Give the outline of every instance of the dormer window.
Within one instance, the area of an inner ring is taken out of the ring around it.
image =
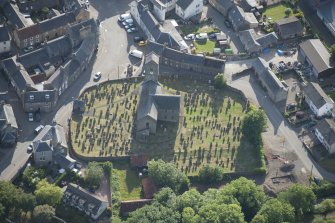
[[[30,95],[29,98],[32,102],[34,99],[34,95]]]

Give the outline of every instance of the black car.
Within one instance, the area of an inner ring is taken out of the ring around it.
[[[146,40],[144,39],[146,38],[139,36],[135,36],[134,38],[134,42],[138,43],[138,42]]]
[[[231,28],[231,24],[229,20],[226,19],[224,22],[227,28]]]

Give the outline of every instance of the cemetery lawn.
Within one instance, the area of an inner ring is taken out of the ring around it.
[[[158,122],[156,135],[151,135],[147,143],[139,142],[132,138],[131,129],[135,118],[139,96],[139,83],[128,83],[118,82],[101,85],[99,89],[93,89],[83,94],[80,99],[88,100],[86,112],[82,118],[73,118],[71,123],[72,139],[72,145],[76,152],[85,156],[107,156],[118,157],[133,154],[146,154],[151,158],[174,162],[177,167],[189,175],[197,175],[202,166],[208,164],[221,166],[228,172],[250,171],[261,166],[257,151],[247,142],[242,139],[242,135],[240,130],[246,110],[246,103],[239,94],[229,89],[215,90],[208,84],[208,80],[204,81],[196,81],[189,78],[179,78],[175,80],[166,77],[160,78],[160,82],[168,94],[180,94],[182,103],[179,123]],[[123,194],[130,199],[137,196],[138,191],[132,194],[132,190],[128,190],[127,186],[119,186],[125,188]],[[124,171],[119,177],[127,179],[128,173]]]

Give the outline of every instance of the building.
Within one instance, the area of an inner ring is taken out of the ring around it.
[[[334,104],[333,100],[328,96],[327,95],[317,83],[311,82],[305,87],[304,88],[304,94],[306,103],[307,103],[312,111],[317,117],[321,117],[325,115],[330,115],[332,111]]]
[[[250,9],[257,8],[258,5],[256,0],[240,0],[240,5],[246,12],[250,12],[252,10]]]
[[[262,49],[274,47],[277,45],[278,41],[278,37],[275,32],[271,32],[271,33],[266,34],[262,36],[256,38],[256,41],[261,45]]]
[[[316,78],[318,78],[331,75],[331,74],[335,73],[335,72],[334,68],[330,65],[331,55],[319,39],[310,39],[303,42],[299,45],[299,50],[298,59],[303,62],[306,63],[311,66],[312,70],[313,73]]]
[[[14,113],[12,108],[10,104],[0,104],[0,147],[5,148],[15,146],[16,142],[17,142],[18,132],[18,127]]]
[[[38,111],[45,112],[50,112],[56,106],[58,99],[63,93],[79,76],[87,67],[96,49],[98,41],[98,28],[95,20],[91,19],[71,26],[68,31],[68,34],[42,44],[40,48],[26,54],[15,56],[4,60],[0,63],[4,71],[21,100],[25,112],[32,112]]]
[[[289,39],[298,37],[303,35],[304,31],[304,28],[300,21],[297,17],[293,16],[291,17],[282,19],[275,22],[274,28],[278,35],[281,39]]]
[[[102,200],[76,184],[70,183],[64,189],[64,194],[62,200],[64,204],[77,208],[78,210],[83,212],[87,215],[91,217],[92,219],[97,220],[107,208],[109,203],[103,200]]]
[[[176,6],[175,11],[178,16],[184,20],[187,20],[193,17],[193,18],[197,16],[197,15],[201,15],[201,14],[203,10],[203,0],[178,0],[176,4]]]
[[[171,15],[175,8],[178,0],[150,0],[149,5],[157,19],[161,21],[165,21],[166,17],[169,15]]]
[[[231,23],[234,30],[235,31],[241,31],[249,29],[253,29],[258,27],[258,21],[254,15],[253,13],[245,12],[244,11],[242,8],[236,5],[233,5],[231,9],[228,12],[228,18]]]
[[[317,9],[317,14],[318,16],[322,21],[325,25],[330,31],[335,38],[335,16],[334,12],[335,6],[335,2],[331,0],[327,0],[322,2]]]
[[[286,100],[287,99],[288,89],[277,77],[271,70],[268,66],[265,60],[259,57],[253,62],[253,68],[252,68],[255,74],[259,80],[261,84],[266,90],[266,91],[273,102],[278,103]]]
[[[60,5],[61,7],[60,0],[20,0],[18,2],[18,6],[21,12],[28,14],[42,10],[44,7],[49,8],[54,8],[58,7],[59,9]]]
[[[86,104],[85,106],[85,101],[76,99],[76,100],[73,101],[73,104],[72,115],[81,115],[85,112]]]
[[[139,25],[144,32],[148,39],[155,42],[168,45],[168,47],[182,51],[188,51],[188,46],[180,35],[176,28],[177,23],[173,20],[166,20],[160,24],[151,12],[148,5],[145,1],[140,0],[138,1],[134,1],[130,3],[130,12],[133,17]]]
[[[72,169],[75,164],[75,160],[68,156],[68,147],[64,128],[61,126],[56,124],[54,125],[46,125],[33,141],[32,143],[33,147],[33,155],[36,166],[45,166],[50,165],[53,163],[58,164],[61,168],[68,169]]]
[[[0,26],[0,54],[10,52],[11,50],[11,40],[10,36],[6,27],[2,26]]]
[[[255,33],[253,29],[248,29],[250,30],[240,31],[239,34],[238,34],[244,48],[249,54],[259,54],[262,48],[260,44],[254,39]]]
[[[224,67],[225,61],[211,57],[190,54],[178,51],[179,50],[172,49],[164,45],[153,42],[149,42],[147,46],[147,53],[153,52],[159,56],[159,62],[161,67],[169,67],[174,69],[176,73],[181,73],[179,74],[188,73],[192,73],[204,74],[213,77],[219,73],[221,73],[224,71]]]
[[[332,154],[335,152],[335,124],[333,120],[329,119],[324,119],[319,122],[318,123],[315,128],[315,134],[320,142],[321,142],[329,153]]]
[[[233,7],[234,3],[234,1],[232,0],[209,0],[209,2],[213,7],[214,8],[220,12],[223,16],[227,17],[228,15],[228,11]]]
[[[153,53],[151,53],[146,56],[145,61],[144,70],[146,74],[146,78],[141,87],[141,91],[139,103],[137,111],[136,134],[137,139],[141,140],[146,141],[151,134],[155,134],[157,129],[157,121],[175,122],[179,122],[180,104],[180,95],[168,95],[163,93],[160,83],[158,82],[159,68],[159,56]]]

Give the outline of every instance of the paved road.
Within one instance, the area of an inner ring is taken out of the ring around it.
[[[279,135],[285,137],[286,148],[290,151],[294,151],[304,165],[306,170],[310,172],[313,167],[313,175],[319,177],[335,182],[335,175],[325,170],[319,166],[307,152],[303,146],[296,133],[290,126],[276,107],[276,105],[269,99],[256,81],[248,76],[246,76],[232,80],[231,76],[227,76],[227,83],[232,86],[243,91],[247,98],[257,105],[261,106],[267,114],[269,120],[268,124],[272,126],[268,129],[273,129],[273,136]],[[226,64],[227,70],[236,70],[238,64],[232,65]],[[233,72],[227,72],[227,74],[231,74]],[[249,66],[248,62],[245,67]]]

